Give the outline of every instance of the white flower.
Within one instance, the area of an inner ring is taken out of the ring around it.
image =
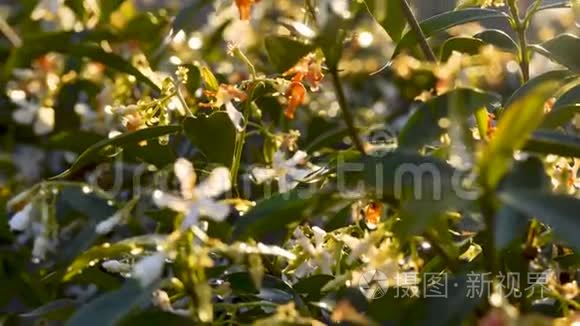
[[[139,261],[133,266],[132,274],[135,279],[138,280],[142,287],[148,287],[161,277],[163,269],[165,262],[165,255],[162,251],[153,255],[143,258]]]
[[[42,260],[46,259],[46,253],[50,250],[52,250],[53,246],[50,240],[44,235],[40,235],[35,238],[33,246],[32,255],[35,259]]]
[[[34,124],[34,132],[38,135],[44,135],[49,133],[53,131],[55,123],[55,112],[53,108],[45,107],[40,107],[37,113],[37,118]]]
[[[235,87],[230,85],[225,85],[221,84],[216,94],[216,100],[214,105],[218,107],[225,106],[226,112],[235,127],[238,131],[243,131],[243,116],[236,108],[233,103],[234,100],[238,101],[242,101],[247,98],[246,94]]]
[[[51,19],[55,18],[62,3],[62,0],[41,0],[34,9],[31,14],[31,18],[34,20],[39,20],[44,18]]]
[[[107,260],[101,264],[103,268],[109,272],[116,273],[127,273],[131,271],[131,265],[117,261],[118,260]]]
[[[55,122],[55,113],[53,108],[47,107],[41,107],[36,103],[27,101],[24,99],[20,99],[14,102],[20,107],[11,114],[14,121],[20,124],[29,125],[34,121],[33,128],[36,135],[44,135],[53,131]]]
[[[330,251],[325,245],[325,239],[327,232],[316,226],[312,228],[313,236],[312,241],[304,234],[300,228],[296,229],[293,234],[297,243],[302,249],[306,253],[311,257],[303,262],[294,272],[295,277],[300,278],[310,274],[319,268],[323,274],[332,275],[332,267],[334,263],[334,259]]]
[[[192,164],[184,158],[179,158],[174,165],[175,174],[180,182],[181,188],[181,197],[176,196],[162,192],[158,190],[154,192],[153,197],[154,202],[160,207],[167,207],[171,209],[185,214],[185,218],[182,224],[182,228],[187,228],[193,224],[197,223],[199,216],[206,216],[216,221],[223,221],[229,213],[230,209],[228,205],[214,200],[213,198],[218,196],[231,189],[231,183],[229,170],[224,167],[219,167],[213,170],[205,180],[195,187],[196,175]]]
[[[274,179],[278,181],[279,188],[280,192],[286,192],[296,187],[299,181],[301,181],[315,170],[314,168],[297,168],[296,166],[304,161],[307,157],[307,153],[303,151],[297,151],[292,158],[286,160],[283,152],[277,151],[274,155],[271,169],[258,167],[252,169],[252,174],[255,180],[259,184]]]
[[[157,289],[159,290],[154,291],[152,297],[153,295],[152,301],[153,305],[160,308],[163,311],[172,312],[173,308],[171,304],[171,301],[167,292]]]
[[[9,222],[10,229],[14,231],[22,231],[26,230],[30,226],[31,220],[31,215],[33,208],[32,203],[28,203],[22,210],[13,215]]]
[[[14,121],[20,124],[28,125],[32,123],[36,115],[39,106],[35,103],[24,101],[20,101],[15,103],[19,106],[16,110],[12,112],[12,117]]]
[[[110,233],[113,229],[116,226],[121,223],[123,216],[122,211],[119,211],[115,213],[115,214],[108,218],[100,222],[96,225],[95,230],[96,233],[101,235]]]

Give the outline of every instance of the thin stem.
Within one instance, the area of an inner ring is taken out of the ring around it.
[[[497,256],[495,242],[495,231],[496,225],[494,204],[489,189],[484,189],[483,194],[480,198],[479,202],[486,227],[484,239],[485,243],[485,249],[483,253],[486,266],[488,271],[491,272],[492,278],[498,274],[498,269]]]
[[[1,17],[0,18],[0,31],[10,42],[14,47],[21,47],[22,45],[22,40],[14,30],[6,21],[6,20]]]
[[[359,137],[355,126],[353,117],[349,109],[347,101],[343,90],[342,83],[337,70],[332,70],[330,73],[332,77],[333,84],[339,105],[342,112],[342,115],[348,128],[350,135],[352,141],[355,146],[362,154],[366,154],[364,147]]]
[[[519,63],[522,75],[522,79],[525,84],[529,79],[529,66],[528,47],[526,35],[526,31],[527,19],[523,22],[520,18],[518,7],[515,0],[509,0],[508,4],[511,16],[513,20],[514,29],[518,35],[518,39],[520,51],[520,61]]]
[[[180,84],[176,82],[174,82],[175,92],[175,94],[179,100],[184,109],[189,117],[193,117],[193,112],[189,107],[182,93],[180,88]]]
[[[428,60],[432,62],[437,62],[437,59],[432,49],[428,43],[427,39],[424,33],[421,28],[419,23],[406,0],[400,0],[401,7],[404,15],[411,29],[415,35],[423,52]]]
[[[239,169],[241,163],[241,159],[243,152],[243,148],[245,143],[247,130],[252,102],[251,99],[248,99],[243,108],[244,124],[242,131],[237,135],[235,144],[234,153],[232,164],[230,171],[233,188],[237,192],[237,180]]]

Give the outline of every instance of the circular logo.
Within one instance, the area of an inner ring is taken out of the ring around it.
[[[387,290],[386,284],[387,278],[385,274],[379,271],[374,270],[363,272],[357,281],[358,286],[363,292],[368,299],[376,299],[381,297],[385,295]]]
[[[368,154],[379,157],[383,156],[387,153],[392,151],[396,148],[397,144],[397,138],[396,133],[392,130],[386,125],[381,125],[381,126],[373,128],[369,131],[366,137],[367,142],[371,147]]]

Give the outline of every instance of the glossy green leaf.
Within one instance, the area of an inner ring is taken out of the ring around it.
[[[120,153],[124,147],[134,145],[146,140],[157,141],[158,137],[179,132],[181,130],[181,126],[160,126],[142,129],[132,132],[125,133],[113,138],[102,140],[88,148],[80,155],[69,169],[52,178],[55,179],[69,177],[86,166],[92,164],[97,163]]]
[[[369,12],[383,28],[395,43],[400,40],[407,24],[402,9],[401,4],[399,0],[380,0],[380,4],[376,3],[379,1],[372,1],[366,1]]]
[[[309,216],[309,208],[313,206],[315,202],[320,201],[321,195],[305,189],[296,188],[286,193],[279,193],[260,201],[249,211],[237,220],[234,225],[233,238],[237,240],[244,240],[249,238],[260,239],[269,233],[283,230],[289,225],[299,221]]]
[[[555,128],[563,125],[572,120],[576,114],[580,113],[580,85],[576,85],[568,90],[558,98],[551,111],[547,114],[545,119],[542,124],[542,128]]]
[[[435,277],[430,281],[434,284],[427,286],[425,291],[429,294],[421,299],[406,311],[406,315],[403,319],[405,324],[418,325],[427,325],[431,326],[436,325],[444,326],[449,325],[460,325],[462,320],[472,312],[483,300],[489,296],[489,289],[485,286],[479,287],[477,292],[473,292],[472,282],[475,277],[470,274],[463,274],[458,276],[448,277],[443,277],[437,282]],[[484,284],[485,280],[479,279],[480,284]],[[476,277],[480,277],[486,274],[478,274]],[[444,293],[445,295],[437,296],[438,293]]]
[[[105,259],[115,259],[130,254],[131,250],[137,250],[141,252],[144,248],[154,249],[157,245],[161,244],[164,238],[153,235],[147,235],[124,239],[124,240],[113,244],[99,245],[93,247],[85,251],[75,259],[67,269],[63,279],[64,281],[68,281],[80,273],[85,269],[100,262]]]
[[[532,152],[546,154],[554,154],[560,156],[580,158],[580,137],[573,135],[564,134],[560,132],[554,131],[541,130],[533,133],[526,143],[523,149]]]
[[[430,37],[449,28],[459,25],[476,21],[479,21],[496,18],[507,19],[508,16],[503,12],[491,9],[465,9],[447,12],[429,18],[421,22],[420,25],[426,37]],[[394,52],[393,57],[395,56],[405,49],[408,49],[417,44],[417,39],[415,35],[411,30],[404,34]]]
[[[577,0],[561,0],[559,1],[555,1],[552,3],[545,4],[541,6],[538,10],[538,12],[544,10],[554,9],[563,8],[567,8],[573,6],[573,4],[577,2]]]
[[[546,173],[542,161],[536,157],[531,157],[526,160],[517,162],[511,172],[507,175],[501,185],[501,189],[508,189],[512,190],[525,189],[542,191],[543,190],[549,190],[551,186],[550,179]],[[522,241],[525,239],[528,222],[531,217],[521,213],[504,204],[499,210],[497,214],[495,226],[495,235],[494,239],[497,250],[503,250],[516,239]]]
[[[338,65],[343,53],[345,40],[352,27],[352,20],[345,19],[333,13],[330,16],[326,24],[321,31],[317,40],[317,44],[324,54],[326,60],[326,64],[331,71],[338,69]]]
[[[67,321],[66,326],[85,326],[116,325],[134,308],[140,304],[149,300],[152,292],[158,286],[156,284],[148,288],[144,288],[135,280],[128,280],[120,289],[104,294],[84,305]]]
[[[5,68],[5,72],[8,76],[12,71],[12,69],[41,56],[51,52],[57,52],[81,58],[87,58],[100,63],[109,68],[132,75],[138,80],[158,91],[160,90],[157,85],[135,67],[121,57],[113,53],[104,51],[101,47],[92,43],[104,40],[111,39],[110,34],[105,32],[85,33],[58,32],[60,33],[47,33],[38,35],[24,40],[24,46],[14,49]]]
[[[160,311],[145,311],[140,313],[128,316],[121,321],[119,325],[124,326],[134,326],[132,325],[149,326],[161,325],[168,326],[183,326],[190,325],[192,326],[197,324],[191,319],[177,314],[172,312]]]
[[[209,90],[213,92],[217,92],[219,88],[219,83],[217,79],[210,69],[206,66],[204,66],[200,68],[200,75],[201,79],[204,83],[205,87]]]
[[[447,61],[453,52],[457,52],[472,55],[479,53],[480,48],[486,44],[483,41],[477,38],[463,37],[454,37],[447,40],[442,46],[440,52],[439,57],[441,61]]]
[[[199,148],[209,161],[223,165],[227,167],[231,166],[235,146],[236,132],[235,128],[226,112],[216,112],[208,116],[200,115],[195,118],[189,118],[184,121],[184,130],[188,138],[193,144]]]
[[[570,34],[559,34],[558,36],[539,45],[533,46],[533,48],[541,54],[546,56],[552,60],[568,68],[572,71],[577,73],[580,72],[580,58],[576,55],[571,54],[580,53],[580,37]]]
[[[508,34],[503,31],[495,29],[488,29],[474,35],[474,37],[481,40],[487,44],[491,44],[499,49],[509,52],[517,54],[519,51],[518,45],[516,43]]]
[[[288,37],[280,36],[267,36],[264,41],[269,60],[278,73],[282,73],[294,66],[300,59],[310,52],[314,50],[314,46]]]
[[[580,248],[580,238],[578,235],[580,231],[580,227],[577,214],[580,210],[580,200],[576,198],[564,195],[554,194],[546,192],[519,189],[521,190],[506,190],[501,192],[499,197],[506,204],[524,214],[535,217],[542,222],[552,227],[556,235],[568,244],[578,249]]]
[[[214,7],[210,0],[192,0],[182,8],[179,11],[175,17],[172,24],[172,29],[173,35],[183,30],[187,34],[202,27],[206,24],[208,19],[214,10]]]
[[[71,299],[57,299],[37,308],[32,310],[25,313],[20,314],[19,317],[26,319],[36,319],[45,318],[49,320],[61,320],[65,319],[79,306],[79,302],[75,300]]]
[[[293,287],[296,292],[305,296],[307,301],[314,301],[322,299],[323,294],[321,291],[324,286],[329,282],[335,278],[331,275],[317,274],[302,279],[295,283]]]
[[[104,139],[104,137],[98,134],[90,132],[84,131],[75,131],[73,132],[65,131],[51,136],[48,141],[47,144],[48,147],[53,149],[66,151],[76,153],[81,153],[91,146],[95,144]]]
[[[513,159],[513,152],[522,148],[533,131],[541,124],[544,114],[544,103],[550,97],[566,82],[569,75],[566,71],[552,71],[531,80],[515,92],[505,105],[505,111],[501,116],[494,135],[481,155],[480,168],[482,179],[485,185],[494,188],[509,168],[509,165]]]
[[[459,114],[465,119],[482,107],[488,106],[498,101],[497,97],[488,93],[484,93],[470,89],[457,89],[432,99],[420,105],[409,119],[399,135],[399,146],[402,148],[413,149],[417,150],[433,141],[437,140],[447,130],[440,127],[441,121],[449,116],[451,106],[458,108]]]

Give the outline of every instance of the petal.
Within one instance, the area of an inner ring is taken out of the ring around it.
[[[33,206],[30,202],[20,211],[13,215],[9,222],[9,226],[11,230],[19,231],[23,231],[27,229],[30,224],[31,220],[31,214]]]
[[[190,202],[181,198],[163,192],[158,190],[156,190],[153,195],[153,200],[155,204],[159,207],[166,207],[178,212],[187,213],[190,207]]]
[[[276,172],[274,169],[268,168],[263,168],[257,167],[252,169],[251,173],[256,182],[256,183],[260,184],[266,181],[273,180],[276,176]]]
[[[13,120],[20,124],[24,124],[27,125],[31,124],[34,119],[36,112],[36,107],[32,105],[27,105],[21,107],[14,111],[13,110],[12,116]]]
[[[278,167],[284,167],[286,163],[285,158],[285,154],[281,151],[276,151],[273,156],[273,166],[275,170]]]
[[[204,199],[199,201],[198,200],[199,210],[201,215],[206,216],[210,218],[215,221],[220,222],[224,220],[228,215],[230,211],[230,206],[223,203],[217,202],[210,199]]]
[[[308,175],[312,173],[313,172],[309,169],[290,168],[287,172],[287,176],[288,176],[293,180],[297,181],[301,181],[305,179]]]
[[[200,209],[199,204],[195,203],[190,206],[189,210],[184,219],[181,226],[182,229],[186,229],[195,224],[198,222],[200,213]]]
[[[156,253],[156,254],[143,258],[134,265],[132,273],[133,277],[138,280],[142,287],[148,287],[161,277],[163,269],[165,262],[165,257],[164,253]]]
[[[35,134],[40,135],[44,135],[50,133],[54,129],[55,119],[55,114],[54,109],[46,107],[41,107],[37,113],[37,118],[34,125],[34,130]]]
[[[98,223],[95,228],[95,232],[98,234],[102,235],[110,233],[113,229],[116,226],[121,223],[123,217],[121,212],[117,212],[112,216]]]
[[[293,157],[286,161],[287,165],[292,167],[295,166],[300,163],[306,159],[308,155],[306,152],[302,151],[297,151],[293,156]]]
[[[214,197],[218,196],[231,189],[231,183],[230,174],[228,169],[224,167],[219,167],[214,169],[208,177],[194,190],[197,197]]]
[[[230,119],[238,132],[242,131],[243,130],[243,126],[242,124],[243,120],[243,116],[235,107],[232,103],[231,101],[225,103],[225,105],[226,111]]]
[[[180,183],[181,189],[181,193],[184,198],[191,198],[195,182],[196,182],[196,174],[192,163],[184,158],[178,158],[174,164],[174,172],[176,176]]]
[[[285,176],[283,176],[278,178],[278,189],[280,193],[284,193],[287,192],[295,187],[298,183],[291,180]]]

